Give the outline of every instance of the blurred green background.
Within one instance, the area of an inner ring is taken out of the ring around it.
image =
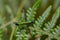
[[[11,30],[13,27],[14,26],[14,23],[9,24],[6,28],[5,25],[7,23],[8,24],[8,22],[9,22],[15,18],[17,14],[18,9],[18,10],[22,1],[24,1],[24,0],[0,0],[0,28],[4,28],[5,32],[4,32],[4,39],[3,40],[5,39],[5,40],[8,40],[8,38],[10,36]],[[40,8],[37,10],[37,13],[35,17],[36,18],[39,17],[43,13],[49,5],[52,5],[52,10],[51,10],[51,13],[48,19],[46,21],[49,21],[55,11],[56,11],[57,8],[60,6],[60,0],[42,0]],[[38,0],[26,0],[24,6],[21,12],[23,12],[26,13],[26,11],[29,8],[32,7],[33,4]],[[60,21],[58,20],[57,24],[60,23]],[[60,19],[60,18],[59,18]],[[7,39],[6,38],[7,38]]]
[[[19,6],[21,2],[21,0],[0,0],[0,25],[4,24],[4,23],[9,21],[13,19],[16,15],[17,11],[19,8]],[[59,5],[60,7],[60,0],[42,0],[41,5],[41,6],[38,10],[36,16],[37,17],[44,12],[46,8],[50,5],[54,6],[52,8],[51,14],[53,14],[58,7]],[[23,10],[26,11],[29,7],[33,7],[31,6],[38,0],[26,0],[24,5]],[[25,0],[23,0],[23,1],[24,1]],[[4,21],[3,22],[3,20],[4,20]]]

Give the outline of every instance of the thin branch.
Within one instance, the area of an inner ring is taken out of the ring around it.
[[[23,10],[24,4],[26,0],[22,0],[20,7],[17,12],[17,14],[16,18],[12,21],[16,20],[19,15],[20,17],[21,12],[22,8]],[[13,36],[16,28],[15,26],[12,30],[11,37],[10,35],[10,40],[14,39],[13,38]]]

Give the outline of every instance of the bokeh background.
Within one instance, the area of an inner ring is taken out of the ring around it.
[[[5,29],[5,32],[4,32],[4,38],[5,40],[8,40],[8,38],[10,36],[11,30],[13,27],[14,26],[14,23],[11,23],[11,24],[7,25],[9,21],[9,22],[14,19],[16,16],[17,15],[17,12],[19,8],[22,1],[24,1],[24,0],[0,0],[0,30],[2,28]],[[39,17],[46,9],[50,5],[52,5],[52,10],[51,10],[51,13],[48,19],[46,21],[49,21],[53,14],[53,15],[57,8],[60,6],[60,0],[42,0],[40,8],[37,10],[37,13],[35,17],[36,18]],[[22,11],[20,11],[26,13],[26,11],[29,8],[33,6],[34,3],[38,0],[25,0],[25,4],[23,4],[25,6],[23,7]],[[57,24],[60,23],[60,21],[58,20]],[[5,23],[7,26],[5,27]],[[60,18],[59,18],[60,19]],[[8,35],[7,35],[8,34]]]

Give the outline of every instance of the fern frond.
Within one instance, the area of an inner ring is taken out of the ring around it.
[[[59,33],[60,29],[60,24],[59,26],[55,27],[57,28],[51,29],[53,36],[55,36],[55,37],[60,35],[60,31]]]
[[[49,16],[51,9],[52,6],[49,6],[46,10],[42,15],[43,16],[39,16],[39,19],[38,17],[36,22],[35,20],[35,24],[32,25],[38,29],[41,29],[39,28],[43,26],[42,25],[46,18]]]
[[[58,8],[52,18],[50,22],[46,23],[45,24],[46,28],[44,28],[44,32],[45,31],[47,32],[45,33],[50,32],[51,28],[53,28],[56,23],[56,22],[60,15],[59,10],[59,8]]]
[[[59,34],[60,36],[60,24],[59,26],[55,27],[57,28],[51,29],[49,36],[50,39],[54,38],[59,40],[60,38]]]
[[[49,6],[46,10],[42,15],[41,17],[40,15],[38,19],[37,17],[37,21],[36,19],[35,24],[33,24],[34,28],[33,26],[32,29],[30,27],[31,32],[32,33],[30,34],[34,36],[40,34],[41,32],[41,28],[43,24],[43,23],[50,13],[51,9],[52,6]],[[39,30],[40,30],[40,31],[39,32]]]
[[[28,9],[26,14],[27,18],[27,21],[31,21],[35,19],[34,18],[36,13],[36,11],[39,7],[41,3],[41,0],[38,0],[33,6],[33,7]]]
[[[19,33],[18,31],[16,36],[18,38],[15,40],[28,40],[28,33],[27,35],[26,30],[21,30]]]

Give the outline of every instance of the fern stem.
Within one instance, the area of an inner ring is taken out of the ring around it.
[[[20,16],[22,16],[18,14],[20,14],[22,9],[23,9],[25,1],[22,0],[20,7],[17,12],[17,15],[15,16],[18,16],[14,19],[17,20],[15,19]],[[10,40],[14,39],[13,38],[13,36],[16,28],[15,26],[12,30],[11,37],[10,35]]]
[[[14,33],[16,29],[16,25],[14,28],[13,26],[12,32],[10,38],[10,40],[14,39],[13,38]]]

